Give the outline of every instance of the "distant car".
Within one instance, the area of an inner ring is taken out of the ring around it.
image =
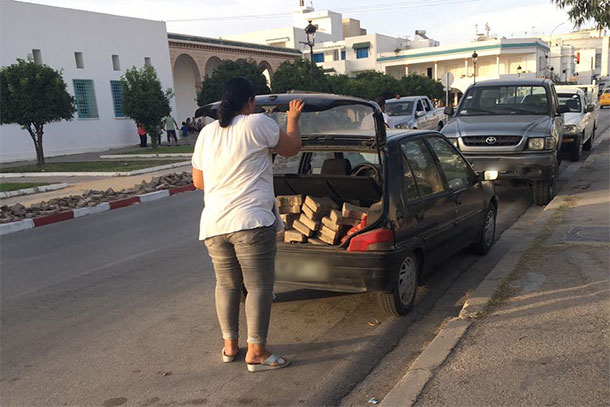
[[[266,113],[283,127],[290,99],[300,98],[306,104],[299,120],[303,147],[297,158],[298,165],[284,165],[287,160],[293,163],[295,158],[276,157],[274,164],[274,188],[276,195],[297,195],[331,199],[339,206],[348,203],[369,209],[364,228],[329,246],[309,241],[302,243],[277,243],[276,282],[303,288],[347,292],[377,292],[382,309],[393,315],[402,315],[408,312],[413,303],[419,279],[429,270],[454,253],[468,247],[481,254],[488,252],[494,241],[498,201],[493,185],[494,173],[477,175],[471,166],[443,135],[435,131],[412,131],[386,130],[382,114],[377,104],[362,99],[323,94],[274,94],[255,97],[256,111]],[[215,117],[219,104],[215,103],[200,108],[196,114]],[[363,121],[371,116],[370,127],[362,129]]]
[[[443,127],[445,120],[445,116],[442,108],[435,108],[429,98],[425,96],[411,96],[407,97],[400,97],[386,100],[386,113],[390,118],[390,127],[401,129],[418,129],[439,130]]]
[[[563,137],[560,150],[568,153],[571,161],[579,161],[583,150],[587,151],[591,149],[596,130],[598,109],[595,103],[580,89],[576,87],[564,86],[556,86],[560,106],[564,106],[564,120]]]
[[[605,88],[600,98],[600,108],[602,108],[610,106],[610,88]]]
[[[499,172],[499,178],[525,182],[531,184],[534,202],[539,205],[546,205],[554,197],[559,165],[559,150],[563,134],[563,113],[565,106],[559,105],[554,85],[550,80],[536,79],[512,79],[504,80],[482,81],[470,86],[462,98],[453,117],[442,131],[472,164],[476,171],[494,170]],[[449,115],[453,115],[454,110],[451,106],[444,111]]]

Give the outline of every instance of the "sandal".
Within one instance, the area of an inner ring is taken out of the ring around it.
[[[239,348],[235,355],[230,356],[225,354],[225,349],[223,346],[222,353],[222,359],[224,363],[229,363],[234,361],[236,357],[239,353]]]
[[[248,363],[247,366],[249,372],[257,372],[284,368],[290,364],[290,361],[285,360],[283,357],[273,354],[266,359],[266,360],[259,364],[252,364]],[[275,362],[278,365],[274,365]]]

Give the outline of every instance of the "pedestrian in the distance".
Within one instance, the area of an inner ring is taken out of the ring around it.
[[[178,143],[176,132],[176,128],[179,126],[178,125],[174,118],[170,115],[169,115],[164,118],[165,128],[167,135],[167,142],[169,146],[172,141],[174,145]]]
[[[394,128],[390,118],[386,112],[386,109],[385,98],[381,96],[375,99],[376,102],[379,106],[382,112],[386,126],[386,127],[390,128]]]
[[[137,130],[140,140],[140,147],[147,147],[147,134],[146,130],[142,127],[140,123],[137,123]]]
[[[192,159],[194,185],[204,191],[204,207],[200,221],[200,240],[204,240],[213,263],[216,277],[215,297],[217,313],[224,341],[221,354],[223,362],[232,362],[239,352],[238,343],[239,311],[243,285],[248,292],[245,302],[247,325],[247,350],[245,361],[250,372],[255,372],[286,367],[290,362],[285,358],[271,353],[266,346],[272,303],[277,232],[284,228],[276,209],[273,185],[272,152],[285,156],[294,156],[300,151],[301,143],[298,121],[304,105],[301,100],[291,100],[287,114],[287,128],[285,133],[275,121],[263,114],[255,114],[254,87],[248,79],[240,77],[229,80],[225,83],[217,120],[204,127],[197,140]]]
[[[190,125],[189,120],[191,119],[187,119],[187,122],[182,122],[181,133],[182,138],[188,143],[188,138],[190,129]]]

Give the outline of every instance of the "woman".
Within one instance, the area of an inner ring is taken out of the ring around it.
[[[253,84],[247,79],[239,77],[228,80],[224,86],[222,100],[218,113],[219,119],[204,127],[198,138],[193,155],[193,180],[196,187],[204,191],[204,207],[200,222],[200,240],[204,240],[213,262],[217,281],[215,294],[217,313],[224,340],[222,358],[225,363],[233,361],[238,352],[238,321],[241,293],[244,285],[248,293],[245,303],[248,335],[245,360],[249,371],[254,372],[282,368],[290,364],[287,359],[271,353],[266,347],[273,291],[277,231],[284,228],[275,208],[275,197],[273,188],[272,151],[283,156],[294,156],[300,151],[301,143],[298,121],[304,105],[302,101],[291,100],[287,114],[287,131],[282,131],[276,122],[262,114],[253,114],[255,109]]]

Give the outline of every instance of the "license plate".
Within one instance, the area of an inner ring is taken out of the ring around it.
[[[275,273],[277,281],[298,281],[302,282],[325,281],[329,279],[330,272],[329,267],[325,262],[316,260],[307,259],[307,260],[291,258],[276,258]]]

